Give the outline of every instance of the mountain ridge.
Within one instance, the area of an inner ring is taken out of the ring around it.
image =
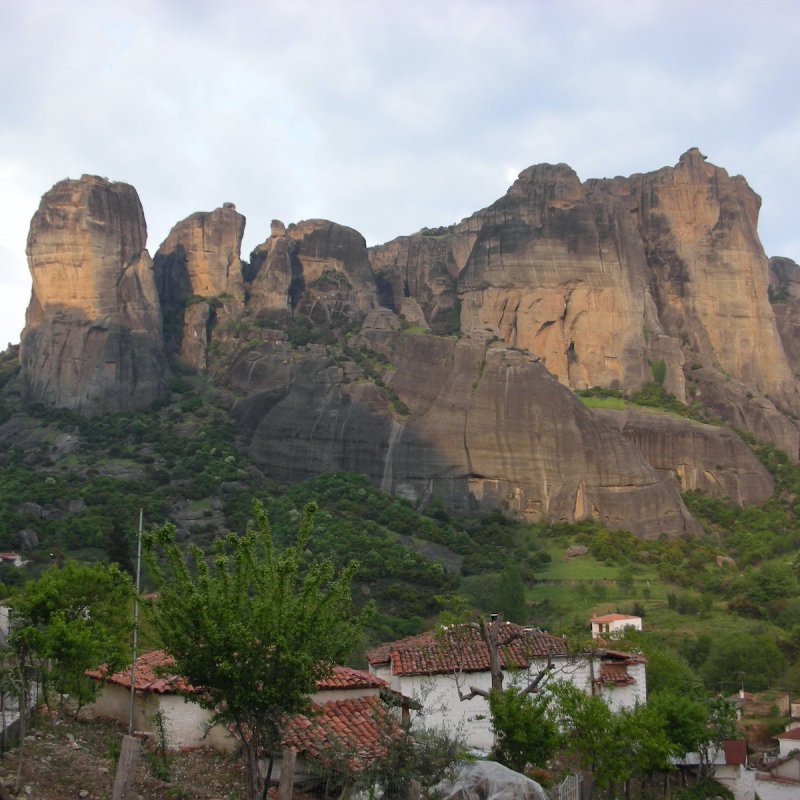
[[[799,411],[791,265],[773,278],[755,228],[760,200],[742,177],[730,177],[693,147],[674,166],[625,178],[579,180],[568,165],[536,165],[523,171],[503,198],[445,230],[415,233],[369,249],[358,231],[322,219],[287,225],[275,220],[265,241],[243,262],[240,250],[245,221],[230,202],[213,212],[198,212],[176,224],[151,261],[137,233],[145,220],[137,197],[126,204],[112,201],[135,190],[91,176],[58,184],[45,197],[32,223],[27,254],[35,286],[21,345],[21,379],[27,399],[92,415],[146,406],[169,395],[172,357],[209,376],[226,392],[253,459],[288,481],[340,469],[366,473],[375,485],[422,505],[437,497],[457,511],[499,508],[523,518],[573,522],[585,518],[648,536],[698,533],[677,491],[702,485],[721,494],[731,489],[730,470],[741,472],[737,498],[763,497],[768,480],[740,453],[729,452],[727,463],[710,465],[693,450],[652,443],[665,432],[650,432],[650,451],[661,454],[654,466],[621,430],[584,408],[570,391],[596,386],[631,393],[655,379],[682,402],[700,406],[797,460],[800,435],[793,416]],[[777,306],[771,293],[778,283],[785,287]]]

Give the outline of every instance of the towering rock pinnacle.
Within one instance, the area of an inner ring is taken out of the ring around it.
[[[165,319],[165,337],[168,348],[197,370],[205,371],[207,364],[207,349],[209,334],[218,317],[236,317],[242,312],[244,299],[244,283],[240,253],[246,218],[237,212],[233,203],[226,203],[212,212],[197,212],[175,225],[156,253],[154,259],[154,270]]]
[[[146,227],[140,200],[133,186],[86,175],[79,180],[63,180],[45,194],[31,223],[26,251],[34,286],[21,342],[22,375],[29,399],[90,414],[121,411],[144,407],[163,396],[168,386],[168,374],[161,333],[161,314],[149,255],[145,249]]]

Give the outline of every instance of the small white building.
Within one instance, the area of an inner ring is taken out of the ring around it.
[[[614,613],[591,618],[592,634],[593,638],[614,638],[623,634],[626,629],[642,630],[642,617]]]
[[[284,732],[284,746],[297,751],[298,757],[294,773],[297,781],[305,776],[305,758],[325,759],[330,754],[351,751],[363,762],[386,752],[386,735],[400,735],[400,728],[393,716],[389,716],[381,695],[388,690],[386,682],[367,672],[337,665],[329,675],[317,681],[317,690],[311,699],[315,714],[308,717],[300,715],[291,719]],[[211,712],[191,700],[195,690],[172,671],[174,660],[163,651],[155,651],[139,657],[135,662],[134,679],[135,692],[134,725],[136,730],[152,735],[156,733],[156,714],[161,713],[169,749],[208,746],[226,752],[235,750],[239,743],[223,725],[210,726]],[[131,674],[129,669],[108,676],[102,669],[87,671],[88,676],[104,683],[93,706],[94,713],[126,724],[129,719]],[[273,772],[273,781],[280,776],[282,766],[278,761]],[[392,696],[393,704],[402,703]]]
[[[787,758],[793,751],[800,751],[800,728],[795,727],[785,731],[775,736],[779,743],[779,758]]]
[[[494,744],[487,699],[479,695],[462,701],[459,693],[468,694],[471,687],[487,691],[491,688],[490,653],[478,631],[468,626],[457,626],[439,635],[432,631],[376,647],[367,653],[371,673],[385,680],[392,690],[420,702],[426,713],[425,726],[442,727],[454,733],[462,733],[469,746],[487,753]],[[505,687],[526,684],[552,661],[552,680],[568,680],[586,692],[602,695],[614,711],[646,701],[645,659],[638,655],[600,648],[589,654],[569,654],[566,639],[504,621],[498,629],[498,642]]]

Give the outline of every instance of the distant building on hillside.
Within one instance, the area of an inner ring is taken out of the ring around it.
[[[626,628],[630,628],[641,631],[642,629],[642,617],[626,615],[616,613],[596,617],[591,619],[592,631],[593,638],[614,638],[623,634]]]

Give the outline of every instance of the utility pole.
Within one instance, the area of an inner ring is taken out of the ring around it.
[[[140,508],[137,547],[136,578],[134,605],[132,643],[132,659],[130,675],[130,700],[128,733],[124,736],[113,789],[112,800],[127,800],[131,793],[136,766],[139,758],[139,740],[133,736],[133,725],[135,702],[135,665],[137,654],[138,632],[138,599],[140,588],[142,535],[143,527],[143,510]]]

